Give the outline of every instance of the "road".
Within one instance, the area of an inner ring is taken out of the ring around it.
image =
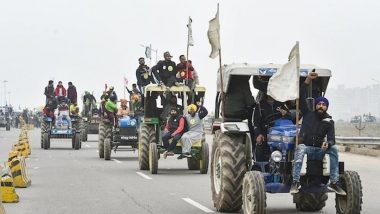
[[[216,212],[213,206],[211,197],[210,178],[209,174],[203,176],[197,171],[188,171],[186,160],[179,161],[174,157],[159,160],[159,170],[157,175],[152,175],[147,171],[138,170],[137,152],[122,152],[112,153],[112,161],[106,161],[98,158],[97,149],[97,135],[90,135],[89,142],[83,142],[81,150],[76,151],[71,149],[71,140],[53,140],[49,151],[40,149],[40,132],[38,128],[29,132],[32,149],[32,154],[27,160],[27,164],[29,176],[32,180],[32,186],[25,189],[16,189],[20,199],[20,203],[10,204],[4,204],[5,209],[8,214],[55,214],[78,213],[82,214],[129,213],[182,213],[187,214]],[[346,169],[358,171],[362,180],[364,197],[363,202],[363,213],[378,213],[378,194],[380,190],[380,159],[350,154],[342,153],[340,159],[346,162]],[[290,194],[267,194],[267,213],[296,213]],[[12,144],[16,142],[20,130],[13,129],[9,133],[0,128],[0,161],[5,161]],[[321,213],[335,213],[335,204],[334,195],[330,193],[328,203]],[[210,145],[212,136],[207,136]]]

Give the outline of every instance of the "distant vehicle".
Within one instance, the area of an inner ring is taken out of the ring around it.
[[[11,109],[10,107],[4,106],[5,107],[0,107],[0,127],[5,127],[6,129],[6,131],[10,131],[11,123],[12,120],[11,115],[10,113]]]
[[[364,122],[371,123],[377,122],[376,121],[376,117],[375,117],[371,115],[364,115],[363,118]]]

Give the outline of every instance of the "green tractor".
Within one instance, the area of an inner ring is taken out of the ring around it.
[[[162,85],[152,84],[145,87],[144,116],[139,131],[138,148],[139,170],[149,170],[153,174],[157,174],[158,166],[158,161],[160,157],[165,151],[165,149],[162,143],[162,136],[165,125],[168,107],[166,106],[158,105],[157,101],[161,101],[165,100],[164,95],[169,96],[176,96],[177,100],[181,102],[180,106],[183,112],[187,112],[187,106],[188,96],[191,95],[192,99],[196,99],[202,101],[204,97],[206,89],[202,86],[196,86],[192,92],[189,87],[184,85],[174,86],[168,88]],[[209,162],[209,147],[204,137],[193,145],[191,151],[191,157],[187,158],[188,168],[190,170],[199,170],[201,174],[207,174]],[[182,152],[181,141],[179,141],[174,151],[174,154],[181,154]]]

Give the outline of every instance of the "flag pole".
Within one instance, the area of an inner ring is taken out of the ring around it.
[[[126,84],[125,79],[126,81],[125,73],[124,75],[123,82],[124,88],[123,86],[124,92],[123,90],[124,94],[124,99],[126,99]]]
[[[299,93],[300,87],[299,89],[300,81],[299,83],[300,79],[300,62],[299,51],[298,53],[297,64],[298,80],[298,98],[296,100],[296,148],[299,144],[299,113],[300,109],[299,104]],[[299,41],[296,42],[296,43],[298,46],[299,49]]]
[[[220,35],[220,26],[219,29],[219,34],[218,32],[219,40],[219,51],[218,49],[219,55],[219,69],[221,90],[221,100],[222,104],[221,108],[222,112],[222,119],[224,119],[225,101],[224,96],[225,98],[224,93],[223,79],[222,66],[222,59],[221,52]],[[217,6],[218,22],[219,20],[219,4],[218,2]]]
[[[189,26],[190,22],[189,22],[187,27],[188,29],[187,40],[187,44],[186,59],[186,78],[185,83],[189,82],[188,81],[188,75],[189,69],[188,65],[189,57],[189,48],[190,44],[189,46],[190,38],[190,28]],[[191,19],[189,16],[189,20]]]
[[[149,67],[151,67],[151,63],[152,59],[151,53],[150,55],[149,59],[150,59]],[[150,51],[151,52],[152,52],[152,45],[151,44],[149,45]]]

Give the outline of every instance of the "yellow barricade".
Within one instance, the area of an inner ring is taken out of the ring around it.
[[[3,203],[14,203],[19,202],[19,197],[16,192],[15,189],[13,180],[12,175],[8,172],[6,172],[1,175],[1,184],[0,188],[1,194],[1,198]],[[5,171],[9,171],[9,169]]]
[[[10,167],[11,173],[13,177],[14,182],[14,186],[20,188],[25,188],[30,186],[31,185],[31,181],[28,176],[27,174],[26,167],[25,158],[21,156],[20,158],[20,156],[13,158],[7,165]]]

